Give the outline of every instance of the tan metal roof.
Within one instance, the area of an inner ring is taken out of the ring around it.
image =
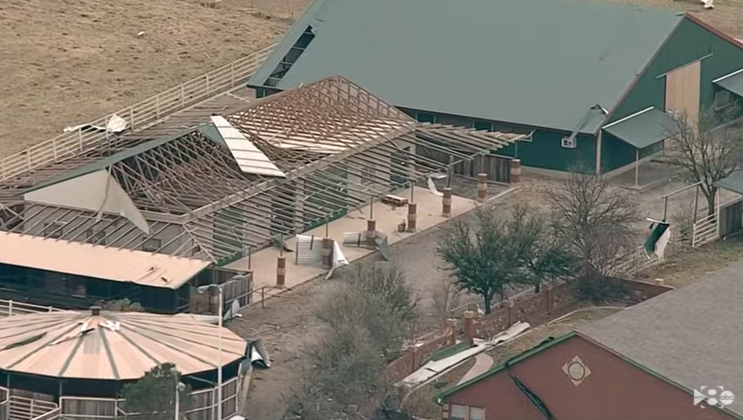
[[[157,365],[168,362],[174,363],[181,373],[187,375],[217,369],[218,351],[217,343],[219,327],[185,317],[138,313],[103,312],[100,316],[94,316],[89,312],[71,312],[64,312],[22,315],[0,319],[0,370],[51,377],[108,380],[128,380],[141,378],[145,373]],[[240,359],[245,354],[247,342],[224,327],[222,333],[222,364],[226,365]]]
[[[115,248],[83,243],[5,232],[0,232],[0,263],[62,273],[122,282],[128,282],[153,287],[177,289],[211,264],[206,261],[140,251]]]

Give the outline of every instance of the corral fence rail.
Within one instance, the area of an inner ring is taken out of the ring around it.
[[[89,123],[92,126],[106,127],[114,114],[127,121],[127,129],[135,131],[149,127],[177,112],[199,103],[215,95],[232,89],[247,81],[263,62],[273,49],[275,44],[262,49],[222,67],[121,110]],[[106,130],[95,130],[79,127],[54,138],[30,147],[20,152],[7,156],[0,161],[0,182],[6,181],[38,168],[83,154],[108,143],[110,133]]]
[[[62,310],[54,307],[37,305],[11,300],[6,300],[0,299],[0,318],[16,315],[39,313],[57,312]]]

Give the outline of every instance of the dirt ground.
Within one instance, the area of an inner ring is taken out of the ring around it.
[[[61,134],[64,127],[87,122],[130,105],[231,62],[271,43],[303,8],[308,0],[223,0],[218,8],[200,6],[201,0],[5,0],[0,3],[0,49],[3,53],[0,62],[0,116],[0,157]]]
[[[638,278],[645,280],[652,280],[658,278],[664,279],[665,283],[674,287],[682,287],[690,284],[703,275],[723,268],[743,258],[743,235],[729,236],[723,240],[712,243],[697,249],[689,249],[672,255],[663,264],[651,267],[638,274]]]

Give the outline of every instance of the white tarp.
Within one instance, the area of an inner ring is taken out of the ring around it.
[[[438,191],[434,182],[432,181],[435,179],[443,179],[447,177],[447,175],[441,174],[432,174],[428,176],[427,184],[428,182],[428,187],[432,194],[433,194],[440,197],[443,196],[443,193]]]
[[[237,129],[233,126],[224,118],[220,116],[211,116],[212,121],[227,145],[240,168],[244,173],[280,177],[286,176],[268,157]]]
[[[113,113],[111,116],[107,118],[107,122],[105,127],[88,124],[67,127],[63,130],[65,133],[79,130],[88,128],[92,128],[96,130],[103,131],[107,131],[111,133],[117,133],[121,132],[125,130],[127,126],[126,120]]]
[[[343,254],[341,249],[337,241],[334,241],[333,248],[332,261],[332,265],[325,279],[331,278],[334,272],[340,267],[348,265],[349,263]]]
[[[104,213],[116,214],[126,218],[146,234],[150,235],[150,228],[146,220],[129,196],[107,170],[101,170],[32,191],[24,195],[24,200],[48,205],[93,211],[99,213],[99,218]]]

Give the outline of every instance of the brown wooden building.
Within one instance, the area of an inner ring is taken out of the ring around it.
[[[514,357],[480,376],[444,392],[437,399],[443,410],[443,418],[450,420],[608,420],[645,419],[650,420],[743,419],[743,365],[740,361],[743,338],[739,321],[743,312],[740,302],[743,297],[743,288],[739,285],[743,262],[716,273],[711,279],[662,295],[561,337],[546,340],[539,345]],[[738,394],[738,400],[722,402],[720,386],[729,393]],[[699,391],[706,399],[695,399],[695,390]]]

